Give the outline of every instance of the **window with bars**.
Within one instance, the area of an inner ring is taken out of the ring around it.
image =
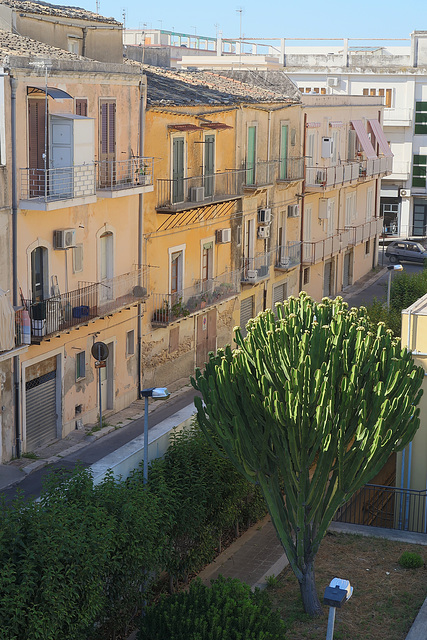
[[[363,96],[377,96],[386,98],[385,99],[384,105],[387,109],[392,107],[392,102],[393,90],[390,88],[386,89],[380,88],[382,89],[374,88],[363,88]]]
[[[427,155],[413,155],[413,168],[412,187],[418,187],[425,188],[426,186],[427,157]]]
[[[415,126],[414,133],[418,135],[419,134],[427,134],[427,102],[416,101]]]

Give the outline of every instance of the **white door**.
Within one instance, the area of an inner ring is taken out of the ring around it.
[[[113,250],[113,234],[110,232],[106,232],[100,236],[100,295],[101,301],[112,300],[114,295],[113,288],[114,259]]]
[[[109,350],[109,354],[106,363],[106,367],[100,369],[101,373],[101,388],[102,410],[105,411],[114,408],[113,399],[114,395],[113,382],[114,356],[114,342],[106,343]]]

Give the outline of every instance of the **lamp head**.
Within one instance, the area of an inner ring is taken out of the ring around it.
[[[391,265],[386,268],[390,271],[394,270],[398,271],[402,271],[403,270],[403,266],[400,264],[394,264],[396,265]]]

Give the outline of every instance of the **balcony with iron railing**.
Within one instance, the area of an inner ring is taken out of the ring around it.
[[[151,303],[150,308],[151,320],[152,326],[158,327],[166,326],[176,320],[198,312],[234,297],[240,293],[240,271],[228,272],[207,280],[198,282],[192,286],[170,294],[152,293],[150,297]]]
[[[306,179],[305,177],[306,186],[312,189],[321,190],[328,188],[332,188],[353,182],[358,181],[360,172],[359,168],[360,162],[351,162],[349,163],[343,163],[328,167],[312,167],[310,166],[306,167]]]
[[[46,211],[96,202],[95,167],[94,163],[50,169],[24,168],[20,170],[20,209]]]
[[[230,170],[209,175],[204,175],[172,179],[160,179],[156,180],[157,188],[157,204],[156,208],[159,213],[173,213],[210,204],[228,201],[242,197],[245,174],[245,170]]]
[[[113,160],[108,160],[97,162],[96,166],[97,170],[96,183],[98,197],[106,197],[113,198],[153,191],[153,158],[139,157],[134,156],[129,159],[121,161]]]
[[[304,176],[304,158],[297,158],[289,157],[289,158],[280,160],[279,165],[277,181],[279,182],[289,182],[303,180]]]
[[[392,173],[393,167],[393,156],[384,156],[374,159],[367,159],[360,162],[360,166],[359,173],[361,178],[370,178],[382,176]]]
[[[250,258],[244,257],[242,261],[241,280],[242,284],[254,284],[269,277],[269,271],[271,259],[271,252],[263,252],[265,253],[260,253],[255,256]]]
[[[286,271],[295,267],[301,263],[301,242],[297,241],[294,241],[282,246],[278,246],[276,250],[274,250],[274,269],[279,270]]]
[[[30,316],[31,328],[31,342],[38,343],[44,338],[103,317],[128,306],[145,301],[147,294],[148,266],[121,275],[94,283],[80,282],[78,289],[51,297],[40,301],[25,300],[24,305]]]
[[[270,161],[257,161],[253,163],[246,161],[243,177],[244,176],[243,189],[248,190],[254,190],[261,189],[274,184],[279,179],[280,171],[280,160],[272,160]],[[286,167],[282,165],[283,172],[286,176]]]
[[[369,221],[356,226],[350,226],[318,241],[306,241],[302,243],[302,257],[301,259],[303,264],[314,264],[342,251],[359,244],[382,233],[382,218],[375,218]]]

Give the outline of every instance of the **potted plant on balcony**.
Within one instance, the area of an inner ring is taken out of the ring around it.
[[[143,162],[136,168],[136,180],[137,184],[142,185],[146,185],[151,183],[151,175],[149,163]]]

